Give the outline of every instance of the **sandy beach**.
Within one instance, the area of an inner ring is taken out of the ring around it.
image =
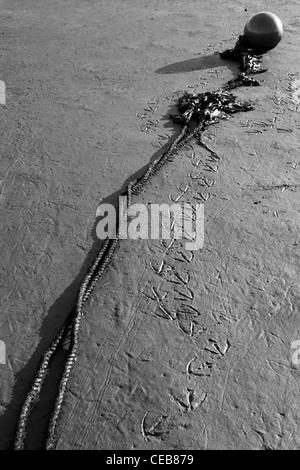
[[[75,304],[81,282],[103,244],[96,235],[98,205],[105,203],[116,205],[127,184],[144,174],[148,164],[164,152],[181,128],[169,118],[176,113],[176,99],[186,91],[201,92],[217,90],[239,73],[237,64],[221,59],[218,53],[233,47],[247,20],[258,11],[271,10],[283,22],[284,37],[277,47],[263,56],[263,65],[269,69],[258,77],[261,86],[234,89],[235,96],[254,103],[253,111],[238,113],[206,129],[202,141],[220,157],[217,165],[210,162],[210,152],[193,141],[155,174],[140,194],[133,196],[133,203],[168,204],[177,199],[192,203],[202,200],[205,212],[204,247],[198,251],[186,251],[184,240],[121,240],[106,271],[86,303],[80,329],[77,360],[70,377],[57,430],[57,449],[72,450],[177,450],[299,449],[299,423],[300,361],[293,360],[293,344],[300,339],[299,305],[300,218],[299,213],[300,166],[299,148],[300,136],[300,79],[299,48],[300,6],[298,1],[246,2],[208,0],[80,0],[1,0],[0,5],[0,78],[6,85],[6,103],[0,105],[1,153],[0,165],[1,249],[0,341],[5,344],[6,356],[0,365],[0,449],[9,449],[12,443],[20,411],[42,357]],[[27,426],[26,449],[41,449],[69,345],[64,343],[54,358],[38,402],[33,409]],[[208,184],[201,184],[194,175],[201,170]]]

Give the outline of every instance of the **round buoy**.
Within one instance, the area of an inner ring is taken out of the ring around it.
[[[283,34],[283,26],[281,21],[275,14],[268,12],[260,12],[251,17],[247,22],[244,29],[244,35],[247,39],[253,48],[262,51],[266,51],[272,49],[279,43],[282,38]]]

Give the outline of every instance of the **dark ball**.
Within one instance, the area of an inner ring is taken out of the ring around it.
[[[283,34],[283,26],[281,20],[277,16],[272,13],[268,12],[260,12],[251,17],[247,22],[244,29],[244,35],[254,49],[265,51],[272,49],[279,43],[282,38]]]

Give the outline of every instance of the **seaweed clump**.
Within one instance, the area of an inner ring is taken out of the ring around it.
[[[249,74],[253,74],[262,73],[268,70],[266,68],[261,69],[261,60],[262,54],[267,51],[261,50],[257,50],[253,48],[250,44],[248,40],[244,35],[240,35],[234,47],[226,50],[220,53],[221,58],[227,60],[231,60],[239,63],[240,69],[242,73]]]
[[[248,111],[253,109],[253,106],[250,101],[242,102],[238,101],[234,95],[224,89],[220,89],[213,92],[208,92],[196,94],[185,92],[178,100],[177,107],[180,114],[174,115],[171,116],[174,122],[182,125],[194,120],[204,127],[217,122],[222,119],[226,119],[228,114],[232,114],[241,111]]]

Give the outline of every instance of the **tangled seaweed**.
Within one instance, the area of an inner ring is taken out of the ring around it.
[[[173,121],[180,124],[185,124],[192,120],[199,122],[204,127],[217,122],[222,119],[226,119],[228,114],[232,114],[241,111],[248,111],[253,109],[253,105],[249,102],[239,102],[232,94],[225,90],[221,89],[214,92],[208,92],[197,94],[193,94],[186,92],[179,99],[177,103],[177,107],[180,114],[172,116]]]
[[[264,50],[260,51],[256,50],[252,47],[247,39],[244,35],[240,35],[234,47],[235,48],[228,49],[220,53],[221,59],[231,60],[239,63],[240,70],[246,74],[253,74],[262,73],[268,70],[266,68],[262,69],[261,62],[262,54],[267,51]]]
[[[179,114],[170,117],[182,127],[180,133],[164,153],[150,164],[142,177],[135,181],[130,182],[126,191],[128,198],[128,208],[131,204],[131,196],[140,192],[153,174],[159,170],[163,164],[170,160],[178,149],[185,145],[193,137],[198,137],[201,143],[201,134],[207,126],[227,118],[229,114],[253,109],[253,105],[249,102],[240,102],[228,91],[241,86],[258,86],[260,82],[248,76],[266,71],[260,68],[261,58],[249,45],[245,37],[240,36],[234,48],[227,50],[220,54],[222,59],[238,61],[241,72],[235,79],[231,80],[222,88],[214,92],[208,92],[196,94],[186,92],[178,99],[177,106]],[[46,376],[53,356],[68,335],[69,339],[69,349],[47,431],[45,450],[55,449],[56,439],[56,430],[61,411],[68,382],[71,372],[77,358],[78,348],[79,329],[83,314],[83,307],[91,295],[95,286],[107,268],[119,242],[119,228],[117,226],[117,239],[107,239],[81,284],[76,303],[56,336],[42,358],[32,384],[26,396],[19,415],[13,447],[16,451],[24,448],[28,420],[31,410],[38,400]],[[197,123],[191,131],[192,122]]]

